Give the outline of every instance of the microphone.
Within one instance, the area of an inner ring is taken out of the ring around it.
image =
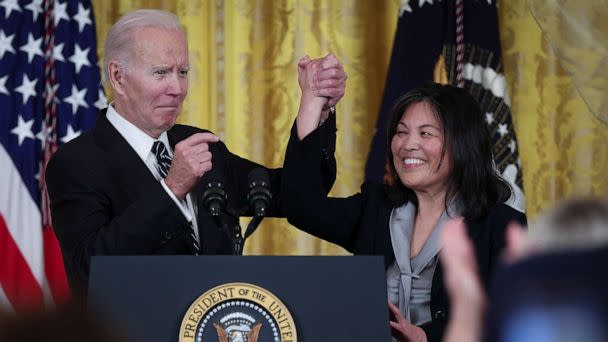
[[[205,189],[203,193],[203,204],[208,210],[211,216],[215,218],[219,218],[220,213],[226,208],[227,196],[225,191],[224,186],[218,175],[212,170],[209,171],[209,180],[204,186]]]
[[[266,214],[272,198],[272,195],[269,189],[269,185],[270,183],[268,173],[264,168],[256,168],[251,171],[248,176],[249,191],[247,197],[249,205],[253,212],[253,218],[250,222],[245,232],[244,239],[248,238],[255,230]]]
[[[204,190],[202,198],[203,204],[215,222],[229,237],[232,241],[233,245],[233,255],[242,255],[244,240],[241,235],[241,228],[238,222],[238,216],[236,212],[227,206],[227,195],[220,175],[212,168],[208,173],[209,177],[209,181],[204,184]]]

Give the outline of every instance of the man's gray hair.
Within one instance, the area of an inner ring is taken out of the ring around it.
[[[593,198],[573,198],[562,202],[552,209],[542,215],[529,225],[527,247],[539,252],[584,250],[608,245],[608,203],[605,199]]]
[[[107,85],[109,80],[109,65],[110,61],[118,61],[121,68],[126,68],[135,42],[133,40],[133,31],[140,28],[149,27],[160,28],[185,32],[177,16],[167,11],[152,9],[140,9],[123,15],[111,28],[106,37],[103,54],[103,66],[102,81],[104,85]]]

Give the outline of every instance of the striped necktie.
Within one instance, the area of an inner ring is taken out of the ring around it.
[[[156,156],[157,162],[157,169],[162,179],[166,177],[169,171],[171,165],[172,159],[167,150],[163,142],[161,141],[155,141],[152,147],[152,152]]]
[[[157,162],[157,169],[162,179],[164,179],[168,174],[169,170],[171,166],[172,159],[162,141],[155,141],[152,147],[152,153],[156,156]],[[193,251],[195,255],[198,255],[200,251],[200,247],[194,231],[194,227],[190,224],[190,234],[189,234]]]

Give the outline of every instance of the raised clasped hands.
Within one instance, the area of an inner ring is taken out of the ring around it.
[[[302,139],[318,126],[323,121],[328,117],[330,108],[336,105],[340,99],[344,96],[347,77],[340,62],[332,53],[322,58],[316,59],[311,59],[307,56],[302,57],[298,63],[298,81],[302,93],[300,103],[297,121],[298,137]]]

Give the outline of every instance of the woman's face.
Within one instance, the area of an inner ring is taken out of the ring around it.
[[[418,102],[410,105],[405,111],[397,126],[396,132],[391,141],[391,150],[395,169],[399,178],[404,185],[417,193],[424,192],[432,195],[445,194],[447,187],[452,168],[452,157],[447,147],[445,151],[445,156],[441,157],[444,144],[443,127],[436,117],[429,104],[425,102]]]

